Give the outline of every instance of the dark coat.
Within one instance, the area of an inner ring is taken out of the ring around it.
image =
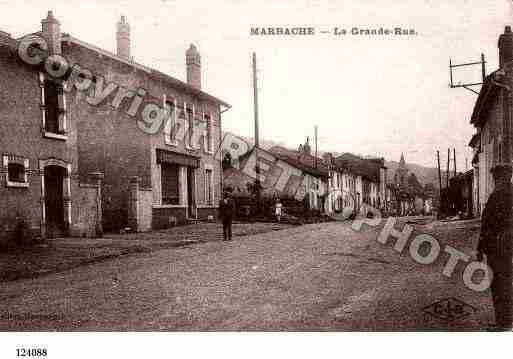
[[[496,189],[489,197],[482,215],[481,232],[479,243],[478,250],[490,256],[499,257],[511,257],[513,254],[513,185],[507,185]]]
[[[235,205],[234,200],[230,198],[225,198],[227,199],[222,199],[219,203],[219,219],[223,221],[224,222],[228,221],[232,221],[235,215]]]

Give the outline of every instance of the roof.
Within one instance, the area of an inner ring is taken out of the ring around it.
[[[16,39],[12,38],[10,34],[6,32],[0,30],[0,47],[4,50],[14,52],[17,48],[17,44]]]
[[[479,154],[481,153],[477,152],[476,152],[473,157],[471,163],[474,165],[479,163]]]
[[[113,53],[86,42],[67,34],[63,34],[62,39],[62,43],[67,41],[83,47],[101,54],[119,62],[120,62],[146,72],[159,78],[167,82],[172,86],[183,90],[199,97],[205,99],[215,102],[223,106],[230,108],[231,106],[227,103],[205,92],[192,86],[185,82],[175,78],[162,72],[147,66],[139,64],[132,60],[128,60],[118,56]]]
[[[234,168],[228,168],[223,171],[223,184],[224,188],[232,188],[232,196],[237,197],[246,197],[251,196],[248,186],[248,184],[253,184],[256,180],[244,172],[244,171]],[[273,186],[267,187],[263,187],[262,183],[262,188],[261,195],[265,198],[273,198],[278,195],[282,195],[283,193],[279,191]]]
[[[482,117],[483,111],[486,110],[491,100],[495,98],[498,88],[493,82],[493,78],[498,70],[497,70],[486,76],[482,86],[481,90],[474,106],[473,112],[472,114],[470,123],[476,126],[481,126],[484,119]]]
[[[475,133],[472,137],[470,141],[469,142],[468,146],[470,147],[475,148],[479,145],[480,135],[477,133]]]
[[[463,173],[459,173],[454,177],[450,178],[450,184],[453,185],[457,183],[463,182],[467,181],[466,182],[472,181],[473,177],[473,169],[470,169]]]
[[[150,67],[137,63],[137,62],[120,57],[113,53],[81,40],[65,33],[62,33],[61,42],[65,43],[69,42],[88,49],[116,61],[145,72],[166,82],[173,87],[184,91],[201,99],[212,101],[220,105],[230,108],[232,106],[220,99],[206,92],[192,86],[185,82]],[[16,48],[18,42],[27,35],[36,35],[41,36],[41,32],[37,32],[25,35],[17,39],[11,38],[9,34],[2,32],[0,34],[0,45],[4,45],[8,46],[12,49]]]
[[[297,151],[288,149],[281,146],[275,146],[268,150],[276,157],[289,164],[315,177],[329,177],[329,167],[325,164],[321,158]]]
[[[382,159],[365,159],[353,154],[349,153],[345,153],[335,159],[335,166],[346,169],[355,174],[363,177],[371,181],[379,182],[380,176],[380,168],[384,168],[384,164]]]

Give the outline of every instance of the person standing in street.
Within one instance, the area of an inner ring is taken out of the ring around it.
[[[493,273],[491,288],[496,323],[495,330],[502,331],[511,331],[513,319],[513,277],[512,273],[513,247],[513,186],[511,182],[513,171],[511,165],[497,165],[492,170],[495,183],[495,188],[488,200],[482,215],[481,231],[478,249],[478,260],[483,261],[485,254],[487,262]]]
[[[281,221],[282,211],[282,204],[279,198],[276,199],[275,210],[275,215],[278,223],[279,222]]]
[[[235,204],[228,191],[223,192],[223,198],[219,204],[219,218],[222,222],[223,226],[223,240],[226,241],[232,240],[232,226],[233,218],[235,215]]]

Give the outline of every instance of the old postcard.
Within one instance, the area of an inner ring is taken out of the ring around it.
[[[513,319],[513,143],[513,2],[504,0],[336,1],[332,0],[268,1],[224,0],[212,2],[176,0],[72,0],[26,1],[0,0],[0,331],[20,334],[7,340],[8,357],[60,358],[45,340],[23,342],[21,332],[86,332],[94,340],[96,332],[195,332],[296,332],[511,332]]]

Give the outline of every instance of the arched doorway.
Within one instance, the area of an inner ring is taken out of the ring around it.
[[[45,166],[44,172],[45,190],[45,205],[47,232],[49,237],[54,237],[64,233],[65,227],[64,200],[64,180],[66,173],[66,169],[55,165]]]
[[[42,233],[43,237],[53,238],[67,235],[71,223],[70,176],[71,166],[67,162],[52,158],[45,160],[40,160],[40,166],[42,179],[41,183],[42,195]]]

